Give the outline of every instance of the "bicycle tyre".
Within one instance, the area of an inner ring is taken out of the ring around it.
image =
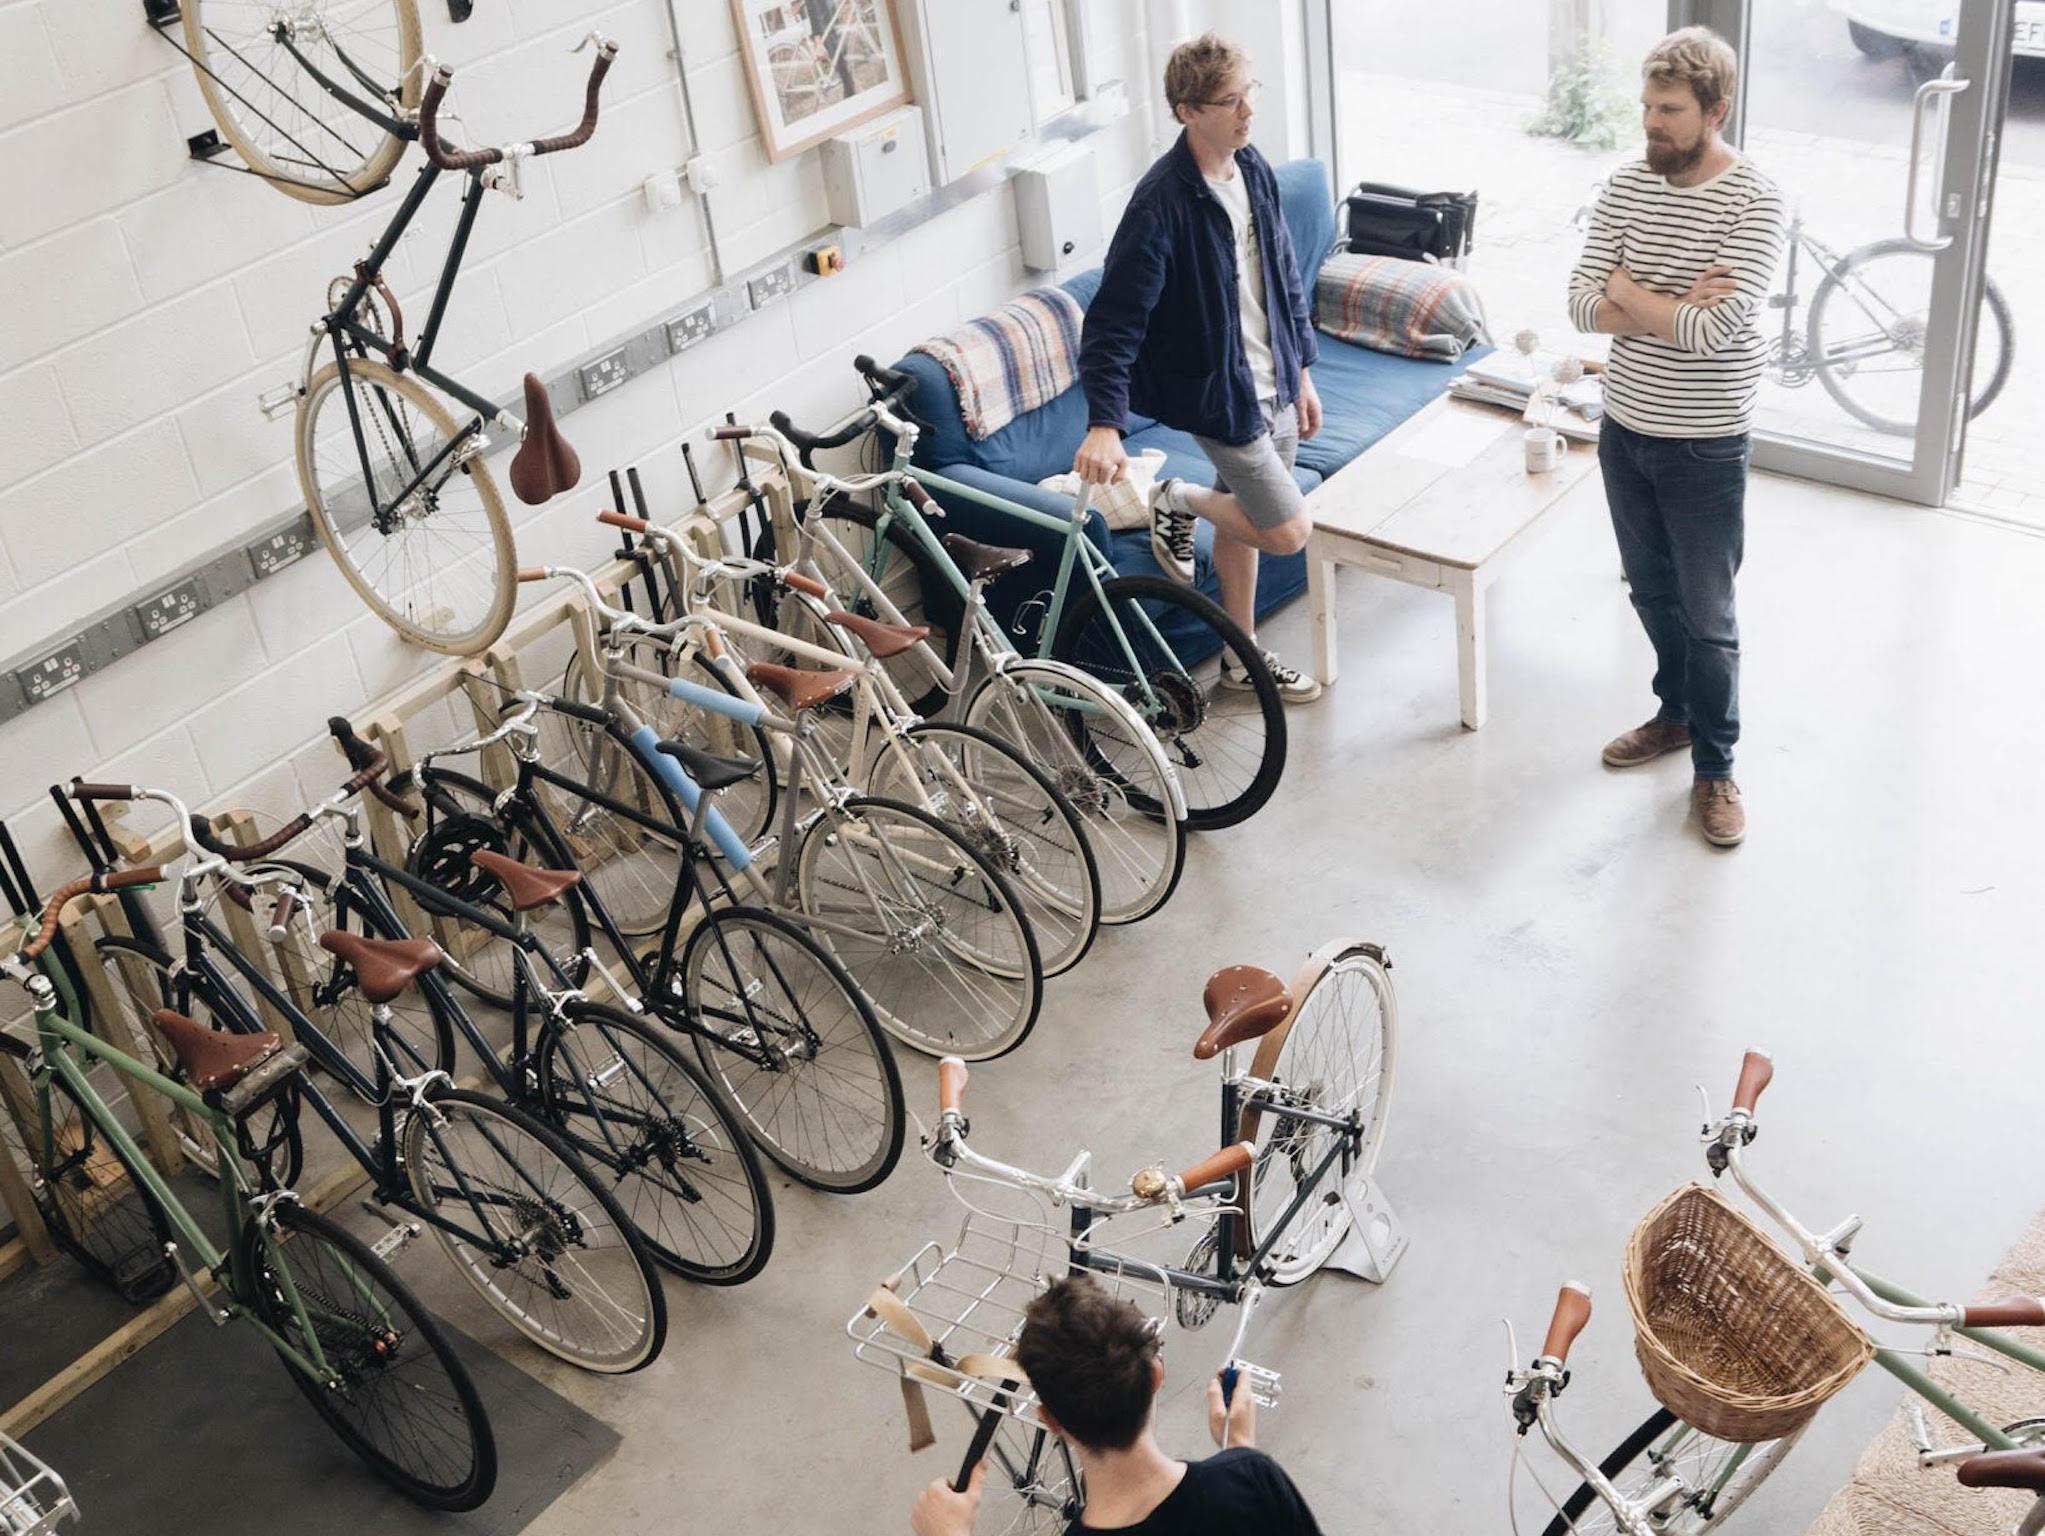
[[[937,815],[1011,879],[1038,942],[1047,979],[1069,972],[1088,952],[1100,927],[1101,889],[1099,868],[1073,806],[1042,771],[995,733],[963,724],[925,721],[904,731],[905,750],[883,747],[865,788],[874,795],[919,805]],[[915,769],[922,782],[909,782],[912,771],[903,752],[939,752],[948,765]]]
[[[192,60],[200,93],[220,132],[250,170],[290,197],[319,206],[352,202],[383,183],[403,156],[407,140],[380,128],[307,79],[303,97],[249,67],[247,48],[264,34],[259,30],[236,37],[216,27],[229,10],[256,10],[267,16],[277,8],[224,3],[220,0],[182,0],[184,48]],[[423,38],[414,0],[391,0],[391,42],[370,46],[360,37],[350,37],[346,57],[392,83],[402,109],[416,109],[423,86],[419,64]],[[321,72],[360,89],[321,15],[313,48],[323,40],[333,52]],[[269,46],[265,57],[298,74],[298,67],[280,47]],[[322,176],[307,175],[306,165],[324,160]],[[258,143],[272,129],[283,142]],[[336,121],[352,131],[352,138],[333,129]],[[295,157],[280,154],[287,144],[299,152]],[[263,122],[246,121],[238,106]],[[373,142],[367,150],[355,148],[353,142]]]
[[[1119,696],[1084,673],[1060,663],[1012,657],[993,675],[983,679],[968,700],[962,716],[969,725],[992,731],[1043,764],[1082,820],[1102,880],[1102,924],[1123,926],[1159,911],[1175,890],[1184,869],[1187,823],[1179,811],[1175,774],[1154,735]]]
[[[123,936],[110,936],[96,941],[95,949],[103,966],[127,991],[135,1015],[131,1026],[147,1043],[160,1070],[173,1077],[179,1077],[175,1055],[148,1021],[157,1009],[174,1009],[209,1027],[221,1027],[207,1016],[214,1012],[210,1000],[201,1001],[195,996],[196,982],[184,981],[190,974],[154,945]],[[282,1159],[265,1161],[264,1168],[274,1188],[295,1186],[304,1165],[303,1135],[296,1109],[275,1100],[250,1132],[255,1143],[276,1142]],[[210,1128],[197,1130],[181,1124],[185,1117],[173,1111],[173,1120],[183,1153],[210,1176],[217,1173],[217,1155]]]
[[[306,1013],[320,1035],[361,1076],[364,1086],[342,1079],[356,1096],[373,1104],[378,1062],[374,1042],[373,1006],[363,996],[351,965],[317,946],[310,951],[312,1007]],[[454,1071],[455,1034],[444,1004],[428,986],[409,986],[389,1003],[395,1071],[405,1076]],[[402,926],[388,921],[345,886],[335,897],[332,913],[333,928],[384,942],[412,937]]]
[[[1005,1536],[1057,1536],[1077,1526],[1084,1509],[1084,1477],[1065,1440],[1033,1420],[1003,1413],[982,1458],[991,1465],[983,1484],[983,1497],[994,1507],[996,1521],[1007,1515],[1007,1523],[996,1526]]]
[[[52,1073],[49,1084],[54,1160],[44,1161],[41,1144],[29,1148],[36,1178],[36,1207],[55,1245],[130,1303],[138,1304],[168,1292],[177,1277],[164,1249],[172,1236],[163,1214],[138,1175],[134,1164],[116,1144],[103,1139],[68,1082]],[[40,1130],[29,1127],[40,1144]]]
[[[933,632],[928,643],[948,669],[956,671],[963,628],[963,604],[950,576],[896,518],[880,536],[877,514],[841,495],[811,509],[809,514],[835,524],[832,530],[855,558],[867,563],[870,575],[909,622],[928,625]],[[915,713],[930,717],[941,712],[947,696],[939,678],[913,649],[882,662]],[[819,551],[816,559],[824,577],[849,612],[862,617],[882,618],[846,573],[832,568],[834,558]],[[876,540],[884,544],[876,565],[872,564]]]
[[[332,1220],[289,1199],[272,1206],[276,1226],[285,1232],[274,1251],[285,1256],[300,1244],[317,1245],[323,1256],[316,1264],[290,1264],[289,1292],[331,1302],[318,1310],[327,1327],[313,1331],[337,1372],[336,1382],[314,1381],[280,1353],[279,1358],[293,1382],[341,1440],[380,1476],[418,1503],[450,1513],[478,1508],[495,1489],[497,1463],[494,1435],[474,1383],[438,1324],[397,1275],[362,1242]],[[458,1412],[465,1430],[463,1452],[445,1471],[409,1467],[371,1440],[370,1433],[428,1408],[435,1397]],[[300,1336],[296,1313],[279,1287],[261,1225],[252,1219],[244,1222],[242,1273],[251,1289],[243,1301],[268,1327],[288,1339]],[[411,1361],[421,1361],[400,1390],[383,1395],[389,1407],[363,1428],[343,1414],[362,1386],[390,1380]],[[374,1302],[384,1325],[371,1335],[359,1310]],[[424,1343],[430,1363],[402,1346],[413,1337]],[[330,1267],[325,1255],[331,1255],[340,1282],[318,1283]]]
[[[739,1031],[773,1047],[784,1064],[779,1071],[762,1068],[750,1058],[691,1031],[703,1069],[723,1088],[758,1149],[788,1174],[810,1187],[834,1193],[859,1193],[883,1183],[900,1160],[907,1115],[899,1071],[871,1004],[836,958],[797,925],[770,911],[750,907],[719,907],[692,931],[680,958],[681,999],[693,1024],[717,1037]],[[815,1148],[829,1145],[833,1119],[861,1140],[847,1154],[826,1162]],[[795,1136],[777,1129],[779,1107],[792,1108],[797,1121]],[[824,1074],[827,1053],[833,1065],[826,1089],[815,1088],[811,1077]],[[768,935],[784,952],[771,955]]]
[[[973,1062],[992,1059],[1018,1048],[1035,1024],[1042,1002],[1042,971],[1036,940],[1007,879],[934,816],[901,803],[856,795],[810,825],[797,852],[796,886],[811,935],[833,953],[869,999],[883,1028],[910,1047],[937,1057],[953,1053]],[[966,909],[987,914],[991,929],[982,939],[967,936]],[[930,903],[955,897],[949,917],[936,914]],[[860,940],[831,931],[833,926],[862,929]],[[895,833],[851,835],[850,831],[891,826]]]
[[[1367,1187],[1381,1148],[1395,1065],[1396,1005],[1381,953],[1375,946],[1346,940],[1327,945],[1310,957],[1292,983],[1294,1006],[1290,1016],[1258,1042],[1249,1075],[1289,1090],[1304,1084],[1304,1107],[1339,1116],[1361,1110],[1368,1121],[1354,1161],[1344,1177],[1343,1199],[1302,1210],[1293,1227],[1265,1259],[1271,1285],[1294,1285],[1317,1271],[1337,1249],[1352,1227],[1351,1194]],[[1262,1246],[1310,1173],[1338,1142],[1330,1127],[1288,1119],[1276,1108],[1252,1106],[1240,1111],[1235,1139],[1257,1145],[1253,1167],[1237,1178],[1244,1212],[1239,1249],[1245,1257]]]
[[[693,747],[720,755],[752,757],[762,765],[752,778],[719,790],[716,803],[721,814],[747,844],[756,843],[772,826],[780,789],[773,750],[765,730],[693,706],[637,682],[626,680],[619,684],[629,705],[664,739],[678,739]],[[636,635],[626,642],[626,660],[643,669],[683,678],[705,688],[734,697],[741,697],[729,680],[699,654],[691,654],[679,673],[674,669],[672,653],[667,643]],[[588,680],[580,647],[565,666],[560,691],[569,702],[599,704],[604,689]],[[596,765],[584,763],[583,772],[591,772]]]
[[[537,1241],[521,1236],[515,1259],[501,1250],[480,1251],[437,1223],[426,1224],[448,1258],[487,1305],[533,1343],[568,1363],[597,1374],[622,1375],[643,1369],[659,1356],[667,1334],[666,1298],[653,1264],[622,1207],[550,1128],[510,1104],[476,1092],[445,1087],[411,1110],[400,1133],[408,1179],[417,1200],[429,1211],[451,1207],[449,1220],[491,1228],[474,1206],[492,1197],[510,1207],[526,1232],[544,1231]],[[464,1121],[475,1129],[474,1139],[498,1159],[495,1167],[466,1153],[457,1161],[451,1151],[453,1126]],[[583,1318],[601,1334],[611,1322],[611,1342],[583,1341],[564,1304],[571,1296],[581,1301]],[[541,1307],[528,1306],[509,1286],[514,1274]],[[452,1187],[442,1189],[432,1177],[435,1166],[446,1167]],[[608,1223],[614,1237],[607,1241],[590,1207]],[[526,1269],[538,1258],[538,1280]],[[524,1139],[513,1151],[512,1136]]]
[[[1238,824],[1266,805],[1281,778],[1288,744],[1283,702],[1260,651],[1216,602],[1164,576],[1119,576],[1077,591],[1061,622],[1051,655],[1088,673],[1124,697],[1150,725],[1179,775],[1191,827],[1210,830]],[[1233,692],[1219,687],[1220,657],[1225,651],[1242,660],[1252,684],[1249,708],[1217,708]],[[1142,610],[1166,641],[1164,650],[1133,619]],[[1198,651],[1200,659],[1182,666],[1177,651]]]
[[[571,861],[520,808],[498,809],[496,792],[469,776],[430,766],[420,775],[418,793],[425,806],[426,824],[406,854],[406,872],[510,924],[515,916],[498,878],[472,864],[468,855],[480,849],[551,868],[575,868]],[[440,933],[447,977],[482,1002],[507,1011],[511,1008],[514,966],[511,941],[453,917],[434,917],[431,925]],[[591,923],[581,893],[572,886],[544,908],[526,915],[546,949],[574,985],[581,985],[590,970]]]
[[[1917,424],[1914,413],[1909,418],[1886,415],[1856,399],[1828,364],[1823,329],[1830,306],[1848,292],[1846,278],[1885,256],[1908,255],[1930,263],[1933,255],[1904,238],[1875,241],[1848,252],[1824,277],[1813,294],[1806,321],[1806,349],[1814,372],[1828,395],[1843,410],[1864,424],[1889,435],[1914,435]],[[1984,285],[1983,322],[2000,338],[1995,352],[1996,364],[1986,384],[1971,393],[1968,419],[1978,417],[1998,397],[2009,378],[2013,361],[2015,327],[2006,298],[1991,280]]]
[[[776,1226],[771,1192],[750,1140],[727,1103],[705,1076],[657,1030],[619,1009],[581,999],[568,1004],[564,1015],[576,1035],[587,1025],[601,1036],[614,1061],[588,1067],[565,1056],[571,1032],[554,1026],[543,1033],[535,1052],[534,1070],[546,1115],[619,1192],[619,1201],[657,1263],[687,1278],[707,1285],[734,1286],[757,1276],[772,1254]],[[701,1222],[712,1216],[739,1236],[714,1247],[701,1236]],[[606,1087],[608,1103],[574,1099],[570,1094],[593,1081]],[[606,1138],[621,1123],[633,1133],[630,1141],[613,1151]],[[638,1085],[636,1098],[628,1102],[609,1090],[615,1081]],[[724,1213],[708,1209],[713,1196],[722,1196]]]
[[[1749,1457],[1733,1475],[1741,1480],[1728,1485],[1728,1498],[1687,1523],[1657,1524],[1656,1529],[1672,1536],[1698,1536],[1716,1528],[1732,1515],[1796,1443],[1802,1430],[1783,1439],[1768,1443]],[[1593,1536],[1617,1530],[1616,1519],[1589,1483],[1580,1483],[1545,1529],[1544,1536]],[[1622,1481],[1628,1469],[1650,1451],[1680,1421],[1666,1408],[1655,1411],[1599,1463],[1599,1471],[1623,1494],[1627,1488]],[[1728,1444],[1702,1436],[1715,1446]]]
[[[441,653],[465,656],[481,653],[501,635],[511,615],[516,587],[513,535],[493,476],[481,453],[450,469],[430,491],[416,492],[402,526],[382,533],[361,507],[363,465],[345,402],[334,421],[322,421],[323,410],[343,386],[338,363],[328,363],[309,378],[298,404],[294,435],[296,464],[303,495],[319,536],[352,588],[374,613],[406,640]],[[429,438],[421,454],[410,411],[445,444],[462,430],[443,403],[411,378],[370,359],[350,358],[348,372],[360,399],[355,414],[368,423],[388,462],[377,476],[379,489],[394,492],[412,480],[412,461],[430,462],[439,451]],[[442,509],[436,499],[457,477],[474,491],[482,526],[475,527],[476,511]],[[447,610],[455,595],[448,585],[459,575],[466,612]],[[401,464],[386,427],[405,438]],[[397,580],[381,581],[395,560]],[[322,455],[323,436],[330,448],[346,449]],[[381,486],[385,473],[397,484]]]

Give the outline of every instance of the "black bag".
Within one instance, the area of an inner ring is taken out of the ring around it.
[[[1460,261],[1473,247],[1478,193],[1420,193],[1399,187],[1365,182],[1359,184],[1343,203],[1343,243],[1347,252],[1453,264]]]

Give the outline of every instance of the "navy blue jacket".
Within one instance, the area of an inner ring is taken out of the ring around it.
[[[1092,426],[1109,426],[1126,434],[1132,410],[1193,434],[1233,444],[1249,442],[1267,430],[1245,352],[1232,226],[1227,211],[1209,189],[1183,133],[1137,184],[1110,246],[1099,288],[1085,315],[1079,369]],[[1310,304],[1302,289],[1271,166],[1255,148],[1246,146],[1234,158],[1246,183],[1258,235],[1280,406],[1298,398],[1300,371],[1318,358]]]

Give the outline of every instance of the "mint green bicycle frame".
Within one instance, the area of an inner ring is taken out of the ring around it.
[[[50,1168],[60,1161],[49,1100],[51,1076],[59,1077],[72,1092],[100,1135],[120,1152],[148,1198],[160,1210],[199,1267],[219,1277],[226,1271],[229,1312],[252,1323],[297,1372],[322,1385],[339,1377],[327,1362],[309,1313],[286,1264],[277,1260],[277,1237],[265,1227],[260,1234],[274,1261],[271,1270],[282,1286],[296,1322],[300,1340],[294,1342],[271,1327],[241,1299],[254,1294],[257,1279],[248,1267],[241,1235],[249,1217],[243,1192],[253,1184],[252,1173],[236,1155],[234,1124],[191,1089],[84,1030],[70,1019],[77,1002],[60,965],[38,962],[56,992],[46,1007],[40,1001],[34,1013],[41,1059],[30,1075],[41,1131],[41,1166]],[[99,1060],[128,1080],[167,1099],[207,1124],[214,1143],[219,1191],[228,1234],[225,1254],[218,1250],[89,1081],[74,1053]],[[379,1305],[370,1289],[357,1285],[365,1303]]]

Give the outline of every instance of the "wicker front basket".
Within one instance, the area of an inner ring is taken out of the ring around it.
[[[1679,1418],[1715,1438],[1740,1442],[1773,1441],[1797,1430],[1872,1359],[1875,1345],[1810,1274],[1790,1260],[1756,1225],[1715,1190],[1695,1183],[1673,1192],[1638,1225],[1627,1246],[1623,1278],[1635,1326],[1637,1358],[1656,1398]]]

